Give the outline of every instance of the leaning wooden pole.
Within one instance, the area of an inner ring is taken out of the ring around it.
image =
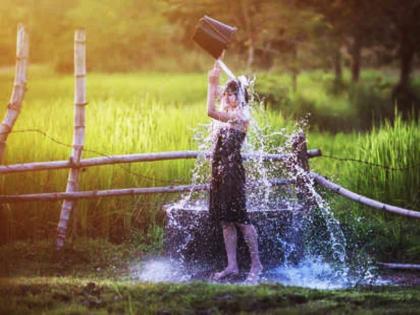
[[[389,212],[412,218],[420,219],[420,211],[417,211],[403,208],[383,203],[367,197],[360,195],[349,190],[339,185],[328,180],[324,177],[311,171],[311,175],[317,183],[326,188],[349,199],[370,207]]]
[[[23,25],[19,23],[17,32],[16,55],[16,62],[15,75],[13,87],[10,100],[7,106],[7,112],[0,126],[0,165],[3,161],[6,148],[6,143],[8,136],[12,130],[21,110],[22,104],[26,90],[28,57],[29,51],[29,38]]]
[[[71,193],[78,190],[78,182],[80,170],[79,162],[80,163],[84,143],[85,123],[86,89],[86,35],[84,30],[78,30],[75,32],[74,43],[74,65],[75,87],[75,98],[74,123],[73,142],[70,160],[72,167],[70,170],[66,190],[67,193]],[[64,200],[62,205],[60,217],[57,230],[58,233],[56,243],[56,249],[59,250],[63,247],[66,236],[67,229],[70,216],[75,204],[75,200]]]

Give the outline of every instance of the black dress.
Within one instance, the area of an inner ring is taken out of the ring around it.
[[[209,197],[209,210],[211,218],[219,222],[250,224],[246,209],[245,180],[245,171],[242,162],[242,158],[240,153],[242,144],[247,133],[231,128],[220,128],[217,138],[212,157],[212,167]]]

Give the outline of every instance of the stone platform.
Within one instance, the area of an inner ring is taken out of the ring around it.
[[[166,206],[165,249],[168,256],[183,261],[183,264],[216,270],[223,268],[226,263],[226,258],[221,225],[210,222],[208,209],[186,209],[173,206]],[[291,209],[285,209],[262,211],[248,211],[249,218],[254,225],[258,233],[260,256],[264,268],[268,269],[283,263],[285,258],[285,248],[289,252],[288,259],[297,260],[301,254],[302,245],[299,240],[299,230],[293,222],[297,217],[292,215],[301,209],[297,206]],[[241,270],[248,270],[250,263],[248,249],[240,232],[238,230],[238,262]]]

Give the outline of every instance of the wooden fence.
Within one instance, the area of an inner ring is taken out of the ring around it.
[[[74,77],[75,85],[73,142],[69,160],[0,165],[0,174],[69,168],[69,173],[65,192],[12,195],[0,195],[0,204],[14,202],[63,200],[57,231],[58,232],[56,246],[60,250],[64,244],[69,219],[76,200],[84,198],[100,198],[104,197],[159,193],[168,193],[207,190],[209,185],[186,185],[155,187],[116,189],[88,191],[79,191],[79,174],[81,168],[111,164],[197,158],[201,156],[208,158],[212,157],[210,153],[193,151],[146,153],[122,155],[103,156],[94,158],[82,159],[85,133],[86,85],[86,36],[85,31],[80,29],[75,32],[74,41]],[[420,212],[387,205],[351,192],[340,186],[315,173],[310,173],[308,159],[322,155],[319,149],[307,150],[306,139],[304,133],[299,133],[293,140],[292,147],[294,151],[290,154],[243,154],[244,159],[260,159],[272,161],[283,161],[295,180],[283,179],[271,179],[271,185],[295,185],[301,202],[307,204],[308,209],[314,204],[308,189],[309,180],[314,180],[319,184],[346,197],[366,205],[394,213],[420,219]],[[7,138],[12,129],[20,111],[26,87],[26,79],[28,50],[29,44],[27,35],[23,26],[19,24],[17,38],[17,49],[16,72],[11,99],[6,116],[0,127],[0,160],[3,157]]]

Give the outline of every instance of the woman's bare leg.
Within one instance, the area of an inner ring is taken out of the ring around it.
[[[263,269],[263,267],[260,260],[258,246],[258,238],[257,233],[255,227],[251,224],[238,224],[238,225],[242,232],[249,249],[251,261],[251,266],[249,274],[247,280],[256,280]]]
[[[225,277],[233,274],[237,274],[239,271],[237,261],[237,229],[233,223],[223,223],[223,232],[225,248],[227,256],[228,264],[226,268],[222,271],[214,274],[214,279],[219,280]]]

